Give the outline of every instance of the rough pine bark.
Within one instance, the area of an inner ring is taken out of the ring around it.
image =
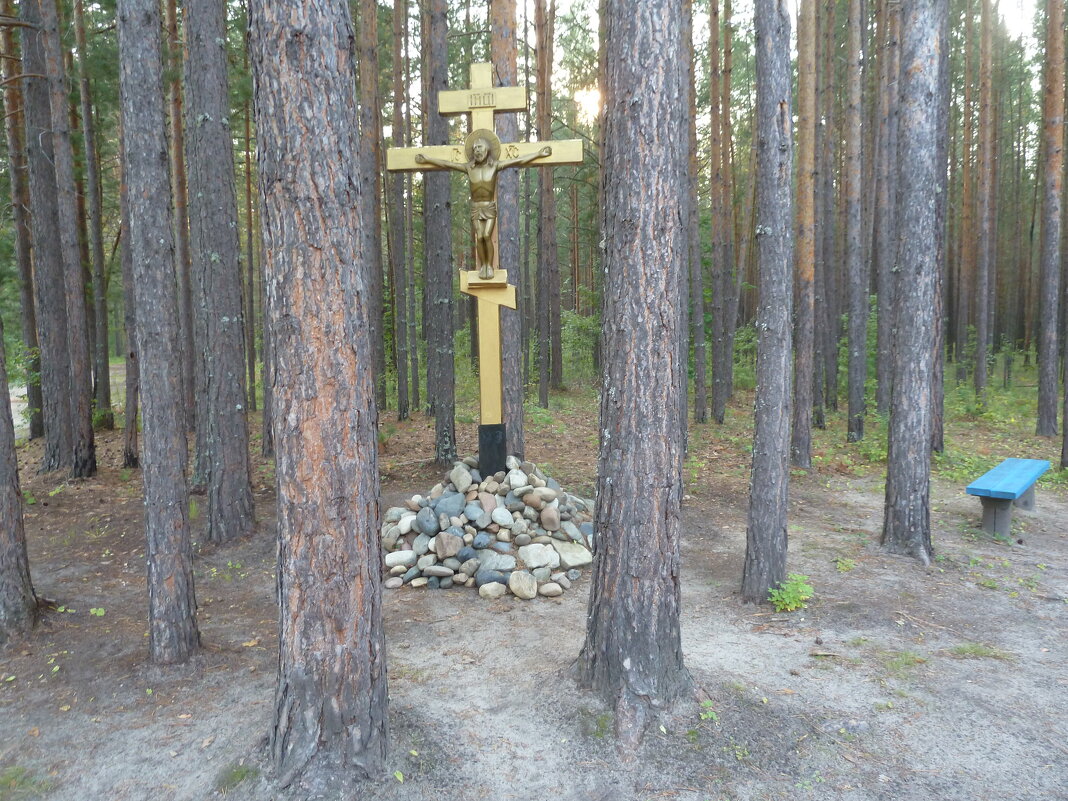
[[[1041,174],[1042,202],[1039,309],[1039,329],[1037,338],[1038,396],[1036,434],[1040,436],[1056,436],[1057,430],[1059,367],[1058,325],[1060,310],[1061,278],[1061,253],[1063,150],[1065,102],[1065,45],[1064,40],[1065,0],[1047,0],[1046,60],[1045,64],[1042,145],[1043,161]]]
[[[205,478],[207,501],[205,536],[209,542],[222,543],[252,533],[254,526],[246,403],[245,358],[240,254],[226,50],[226,6],[216,0],[185,0],[185,97],[186,121],[185,140],[188,170],[191,271],[195,312],[205,339],[197,344],[204,363],[205,418],[198,421],[198,432],[202,429],[207,471]]]
[[[975,363],[973,377],[974,388],[980,404],[984,404],[987,382],[987,355],[989,350],[991,306],[989,294],[993,283],[995,228],[994,217],[994,117],[992,76],[993,46],[993,10],[991,0],[981,0],[980,72],[978,186],[976,215],[978,226],[976,241],[977,251],[975,286]]]
[[[0,392],[0,648],[13,637],[32,628],[37,619],[37,601],[30,577],[23,518],[22,497],[19,481],[14,431],[9,394]],[[2,324],[0,326],[0,386],[7,387],[6,355],[4,350]]]
[[[455,416],[455,372],[450,181],[448,172],[432,172],[424,174],[424,228],[425,232],[424,275],[428,303],[427,332],[427,409],[435,418],[435,458],[438,464],[448,466],[456,457]],[[438,112],[438,93],[448,88],[448,33],[445,0],[431,0],[427,15],[428,31],[426,50],[428,73],[427,144],[435,145],[448,143],[448,122]],[[502,249],[506,244],[503,215],[505,206],[499,205],[498,228]],[[506,186],[506,175],[501,175],[500,186]]]
[[[371,313],[370,260],[359,227],[367,199],[360,191],[353,31],[346,0],[304,0],[283,6],[268,0],[250,2],[250,46],[258,138],[261,215],[267,282],[267,316],[274,366],[274,428],[278,498],[278,593],[280,609],[278,680],[268,749],[284,787],[305,770],[324,764],[358,776],[376,776],[383,768],[387,743],[385,654],[382,627],[376,416],[369,320]]]
[[[791,193],[792,141],[790,46],[790,15],[787,0],[756,0],[756,128],[757,165],[756,248],[759,271],[759,305],[753,454],[747,529],[747,542],[742,581],[742,596],[745,601],[760,603],[768,600],[768,591],[786,578],[791,393],[792,311],[791,272],[793,257]]]
[[[700,234],[699,185],[700,155],[698,151],[695,72],[696,62],[693,40],[693,0],[684,0],[684,37],[689,75],[689,117],[687,126],[689,143],[688,176],[689,218],[688,222],[689,248],[688,253],[690,312],[690,336],[692,340],[694,380],[694,423],[708,423],[707,363],[703,265]],[[577,218],[577,207],[573,212]]]
[[[411,414],[408,387],[408,336],[407,303],[409,288],[407,284],[407,250],[408,240],[406,226],[408,215],[406,196],[405,175],[399,171],[389,175],[390,189],[390,255],[394,297],[394,330],[397,391],[397,420],[407,420]],[[407,25],[407,3],[403,0],[394,0],[392,26],[393,41],[392,54],[393,98],[392,135],[395,148],[404,146],[406,84],[404,80],[404,44]],[[366,58],[369,48],[364,43],[368,37],[366,16],[374,13],[377,2],[365,0],[361,5],[362,14],[360,71],[362,79],[369,70]],[[428,187],[430,194],[424,207],[425,215],[437,204],[438,198],[433,197],[434,192]],[[425,258],[431,258],[431,232],[427,231],[424,239],[428,246],[425,251]],[[434,278],[440,278],[442,273],[437,273]],[[362,153],[360,157],[366,159],[366,154]],[[367,197],[376,197],[368,192]],[[424,182],[430,176],[424,175]]]
[[[900,21],[900,54],[899,133],[896,157],[898,180],[897,282],[894,358],[892,364],[893,391],[889,418],[886,491],[882,544],[890,553],[907,554],[928,565],[932,557],[929,498],[931,445],[931,390],[935,317],[934,312],[937,269],[937,191],[939,186],[938,135],[939,72],[942,18],[948,13],[947,0],[916,0],[902,5]]]
[[[811,468],[811,439],[815,353],[815,153],[816,123],[815,60],[816,38],[815,0],[800,0],[798,15],[798,143],[795,275],[796,298],[794,346],[794,397],[791,432],[791,465],[802,468]]]
[[[110,375],[108,352],[108,315],[106,269],[103,241],[103,215],[100,177],[91,89],[87,64],[88,54],[84,16],[84,0],[74,2],[74,23],[78,53],[77,68],[85,167],[87,225],[90,249],[95,336],[93,340],[94,392],[95,407],[93,417],[94,424],[110,431],[114,426],[114,418],[111,406]]]
[[[523,403],[525,382],[523,374],[522,319],[520,310],[501,307],[503,405],[502,409],[506,432],[508,453],[523,458],[525,454]],[[506,170],[498,174],[498,215],[497,220],[499,264],[509,271],[509,280],[517,286],[517,297],[523,297],[527,290],[521,270],[519,216],[519,170]],[[490,0],[490,57],[494,67],[494,79],[501,85],[518,85],[516,47],[516,0]],[[519,141],[518,115],[514,113],[495,114],[497,132],[502,142]],[[522,170],[528,182],[527,170]]]
[[[49,88],[44,76],[46,68],[40,1],[28,0],[20,4],[21,20],[27,24],[20,28],[23,60],[23,96],[25,104],[26,143],[31,207],[32,243],[37,330],[41,359],[42,412],[44,427],[44,446],[40,471],[47,472],[70,466],[73,446],[73,419],[71,413],[70,354],[68,348],[68,329],[63,263],[57,231],[58,217],[50,107]]]
[[[846,78],[847,82],[847,99],[845,121],[845,154],[843,199],[845,206],[845,270],[848,282],[848,409],[847,440],[854,443],[863,439],[866,407],[865,394],[867,375],[867,328],[869,308],[869,273],[863,255],[861,232],[862,97],[861,0],[849,0],[848,11],[847,56]]]
[[[4,121],[14,233],[15,259],[18,267],[23,353],[28,373],[26,386],[27,402],[29,409],[29,436],[31,440],[43,437],[42,396],[40,377],[41,370],[34,289],[32,246],[32,232],[30,224],[30,193],[25,141],[25,125],[22,93],[18,77],[21,73],[21,61],[15,45],[13,26],[4,26],[0,31],[0,76],[3,82]],[[15,19],[12,0],[5,0],[0,6],[0,13]]]
[[[608,354],[602,391],[596,525],[598,533],[585,642],[578,663],[580,685],[598,691],[614,709],[621,749],[636,746],[656,710],[666,707],[689,687],[690,679],[683,665],[679,627],[680,575],[679,541],[685,406],[677,401],[686,383],[679,344],[685,333],[682,317],[688,248],[686,228],[687,144],[685,120],[688,86],[681,34],[682,0],[654,0],[640,4],[608,0],[603,5],[604,41],[604,244],[605,269],[604,343]]]
[[[371,337],[374,353],[376,400],[380,409],[386,406],[387,379],[384,304],[385,296],[382,251],[382,228],[380,208],[382,163],[381,146],[382,131],[379,94],[378,27],[378,5],[376,0],[361,0],[359,7],[359,99],[360,131],[361,146],[359,152],[364,195],[373,200],[364,206],[367,216],[360,226],[366,238],[365,251],[372,262],[370,277],[372,294]],[[393,129],[400,136],[404,127]]]
[[[947,228],[947,218],[949,211],[949,193],[951,185],[948,172],[949,138],[949,118],[952,99],[949,64],[949,12],[940,14],[938,37],[938,53],[939,65],[936,130],[937,143],[936,164],[937,170],[936,209],[937,264],[934,304],[934,334],[932,347],[931,446],[933,452],[944,452],[944,387],[947,324],[946,307],[946,286],[949,260],[947,246],[949,239]]]
[[[876,207],[877,222],[873,258],[878,309],[876,370],[877,374],[876,405],[878,413],[884,415],[888,413],[892,388],[891,378],[893,353],[894,292],[896,285],[892,278],[897,244],[897,173],[894,162],[897,151],[899,72],[900,57],[898,43],[900,20],[900,7],[895,3],[886,0],[886,36],[882,58],[881,113],[879,138],[880,142]]]
[[[179,36],[177,0],[164,0],[165,24],[167,40],[165,55],[167,60],[166,99],[169,118],[171,186],[175,230],[176,270],[178,286],[180,353],[182,375],[183,405],[187,431],[195,431],[197,426],[196,411],[203,406],[204,398],[195,391],[195,373],[203,367],[197,352],[192,294],[191,265],[189,247],[189,227],[183,117],[182,74],[182,43]],[[192,483],[202,485],[207,466],[199,437],[196,442]]]
[[[186,474],[186,456],[177,323],[178,302],[174,268],[175,256],[164,110],[159,6],[156,0],[120,0],[117,10],[123,121],[123,155],[129,202],[129,232],[137,313],[137,341],[142,391],[144,445],[141,458],[144,501],[149,600],[149,646],[151,661],[164,664],[185,663],[199,647],[199,634],[196,623]]]

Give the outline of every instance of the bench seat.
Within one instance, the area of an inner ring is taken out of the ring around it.
[[[1038,478],[1050,468],[1050,462],[1043,460],[1008,458],[966,487],[966,493],[980,498],[983,508],[983,529],[989,533],[1009,536],[1011,532],[1011,517],[1013,504],[1027,510],[1034,509],[1034,485]]]

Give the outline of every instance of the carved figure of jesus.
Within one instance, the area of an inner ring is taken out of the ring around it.
[[[536,153],[511,159],[500,160],[501,143],[496,135],[488,129],[478,129],[470,133],[465,141],[466,162],[454,162],[416,154],[415,161],[467,173],[471,195],[471,218],[474,231],[476,263],[481,280],[492,278],[494,274],[494,251],[492,237],[497,215],[496,200],[497,177],[500,170],[524,165],[553,154],[550,146],[543,147]]]

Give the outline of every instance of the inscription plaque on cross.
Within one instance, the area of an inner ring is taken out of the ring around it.
[[[470,84],[469,89],[442,91],[438,96],[440,114],[448,116],[470,114],[469,132],[463,144],[388,149],[387,170],[392,171],[453,170],[467,174],[471,193],[471,218],[477,270],[460,271],[460,291],[477,298],[480,377],[480,411],[479,446],[480,472],[486,477],[505,468],[506,440],[503,415],[500,306],[516,309],[516,286],[508,282],[508,272],[500,266],[496,220],[497,180],[500,171],[511,167],[582,163],[583,154],[582,140],[553,140],[549,142],[500,142],[495,132],[495,113],[522,111],[528,106],[525,88],[493,86],[491,63],[478,63],[470,66]]]

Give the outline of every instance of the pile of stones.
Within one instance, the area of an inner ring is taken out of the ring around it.
[[[533,463],[508,456],[506,470],[484,478],[479,472],[477,457],[468,457],[457,463],[426,496],[415,495],[402,506],[388,508],[383,519],[382,538],[387,590],[408,586],[446,589],[452,587],[476,587],[482,597],[494,599],[509,593],[521,599],[560,596],[581,575],[579,569],[592,563],[594,502],[567,493]]]

